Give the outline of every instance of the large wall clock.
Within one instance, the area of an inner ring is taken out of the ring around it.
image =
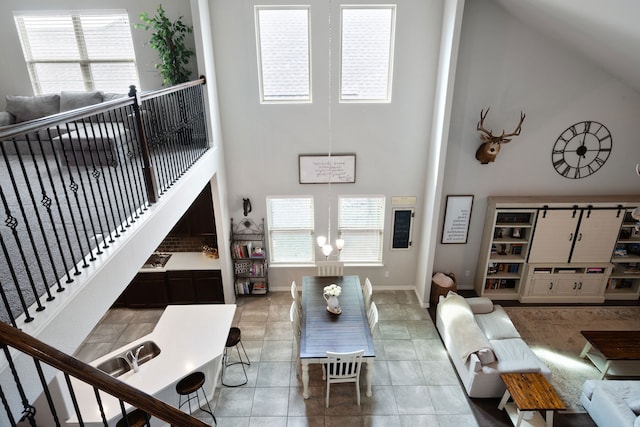
[[[597,121],[582,121],[571,126],[561,133],[554,145],[552,152],[552,163],[556,171],[561,175],[570,179],[577,179],[586,177],[593,174],[603,166],[612,152],[612,140],[611,135],[607,127]]]

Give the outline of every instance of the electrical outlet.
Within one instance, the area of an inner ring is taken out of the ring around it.
[[[388,278],[389,276],[389,271],[385,271],[385,278]]]
[[[468,277],[470,276],[470,270],[466,270],[465,272],[465,276]]]

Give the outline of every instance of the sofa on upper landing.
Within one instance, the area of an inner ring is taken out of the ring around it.
[[[485,297],[465,298],[453,292],[449,292],[446,297],[441,295],[436,311],[436,326],[467,393],[470,397],[487,398],[502,397],[506,388],[500,376],[501,373],[518,372],[540,372],[550,380],[551,371],[531,350],[521,337],[503,308]]]
[[[118,161],[118,145],[122,144],[127,128],[126,123],[119,121],[91,120],[91,123],[82,124],[68,128],[64,126],[50,127],[44,132],[40,131],[38,135],[30,134],[29,139],[34,142],[41,140],[43,154],[49,154],[56,153],[60,155],[63,162],[66,158],[71,164],[82,163],[88,163],[91,159],[95,162],[106,164],[111,164]],[[31,96],[6,96],[6,111],[0,112],[0,128],[38,119],[124,97],[126,95],[92,91],[88,92],[76,91],[63,91],[59,93]],[[10,154],[15,154],[17,150],[22,154],[29,154],[25,137],[17,137],[15,141],[2,141],[5,151]],[[39,151],[40,144],[33,143],[32,147]]]
[[[581,403],[596,424],[600,427],[640,427],[640,381],[624,380],[587,380],[583,385],[581,399]]]

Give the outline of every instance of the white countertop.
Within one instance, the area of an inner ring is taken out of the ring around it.
[[[164,267],[152,268],[142,268],[139,272],[160,272],[184,270],[221,270],[219,258],[215,259],[207,256],[201,252],[171,252],[171,256]]]
[[[136,373],[132,370],[122,375],[118,379],[151,395],[157,395],[161,391],[171,388],[171,395],[175,395],[175,401],[165,401],[176,407],[177,399],[174,388],[177,381],[193,371],[201,370],[203,366],[222,355],[228,334],[236,308],[236,304],[195,304],[191,305],[168,305],[152,333],[138,339],[90,363],[93,367],[142,342],[150,340],[155,342],[161,350],[159,355],[140,366],[140,370]],[[76,379],[72,379],[84,423],[101,422],[100,416],[95,409],[96,405],[95,395],[92,387]],[[119,418],[121,414],[118,400],[105,393],[101,393],[107,420]],[[68,422],[77,422],[73,414]]]

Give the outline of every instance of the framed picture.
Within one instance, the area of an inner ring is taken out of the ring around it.
[[[472,210],[473,199],[473,195],[451,195],[447,197],[445,212],[445,216],[443,226],[442,238],[441,243],[446,244],[466,244],[467,242],[469,224]]]
[[[355,183],[356,154],[301,154],[299,157],[299,180],[300,184],[315,184],[338,183]]]

